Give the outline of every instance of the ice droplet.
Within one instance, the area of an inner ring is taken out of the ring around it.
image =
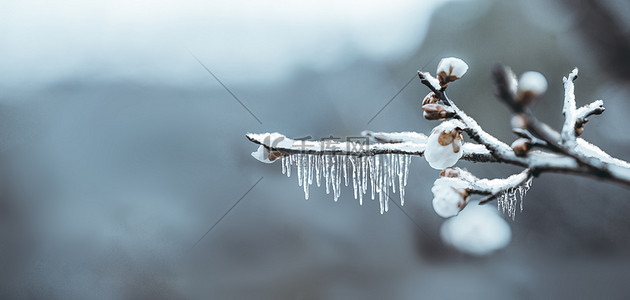
[[[363,196],[368,193],[368,184],[372,201],[378,197],[380,213],[388,212],[389,208],[389,197],[390,188],[393,193],[398,192],[402,206],[404,203],[404,190],[407,183],[408,170],[411,160],[409,155],[403,154],[382,154],[371,156],[352,156],[329,154],[292,153],[281,158],[282,172],[290,177],[292,168],[296,167],[298,185],[302,187],[305,195],[305,199],[309,199],[309,188],[314,182],[321,187],[321,177],[323,176],[327,195],[332,192],[334,201],[338,200],[341,194],[342,179],[345,186],[352,184],[354,198],[359,200],[359,204],[363,205]]]

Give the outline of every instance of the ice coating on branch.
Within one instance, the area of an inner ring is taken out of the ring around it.
[[[546,92],[548,85],[547,81],[543,74],[533,71],[529,71],[522,74],[519,81],[519,90],[524,91],[529,91],[536,95],[541,95]]]
[[[462,157],[463,153],[462,149],[463,139],[461,135],[461,129],[466,126],[458,120],[451,120],[445,121],[433,129],[431,134],[428,138],[424,155],[426,160],[432,168],[440,170],[452,166]]]
[[[462,60],[458,58],[452,57],[442,58],[439,63],[437,69],[437,75],[441,85],[444,86],[450,82],[454,81],[462,77],[466,73],[468,69],[468,65]]]
[[[293,166],[296,170],[298,185],[303,187],[305,198],[309,199],[309,187],[315,182],[318,186],[325,185],[327,195],[332,191],[334,201],[337,201],[341,193],[341,183],[347,186],[352,182],[354,198],[359,200],[361,206],[363,202],[363,196],[369,192],[372,201],[378,196],[381,214],[389,210],[390,189],[394,194],[398,191],[401,205],[404,205],[404,190],[407,180],[411,156],[406,154],[385,154],[370,156],[354,156],[319,154],[296,153],[281,157],[282,172],[290,178]]]
[[[469,183],[461,179],[448,177],[441,177],[436,180],[431,190],[434,195],[433,201],[432,202],[435,212],[442,217],[447,218],[457,215],[466,205],[466,202],[468,195],[465,189],[469,187]]]
[[[440,232],[441,237],[445,243],[450,245],[460,251],[466,253],[479,256],[489,254],[508,245],[511,239],[511,231],[509,226],[506,221],[501,218],[496,211],[489,206],[473,204],[457,216],[445,221],[442,226]]]
[[[257,150],[257,151],[251,153],[252,156],[259,161],[264,163],[268,163],[269,164],[274,162],[269,159],[269,152],[264,146],[260,145]]]

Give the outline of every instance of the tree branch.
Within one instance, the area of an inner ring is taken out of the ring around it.
[[[534,177],[546,172],[574,174],[618,183],[630,188],[630,163],[610,156],[602,150],[579,137],[589,116],[604,113],[603,101],[598,100],[576,109],[574,80],[578,77],[576,68],[564,80],[564,98],[563,113],[565,120],[559,132],[537,119],[529,108],[529,104],[545,90],[547,85],[543,75],[535,72],[528,72],[521,77],[520,89],[515,75],[509,68],[499,64],[495,65],[492,71],[497,97],[509,107],[514,114],[512,120],[513,132],[521,138],[510,146],[487,132],[471,117],[458,107],[454,101],[447,96],[446,91],[449,83],[459,79],[469,67],[462,61],[453,57],[440,61],[438,80],[427,72],[418,71],[419,80],[433,92],[422,101],[425,118],[432,120],[456,119],[460,121],[444,122],[434,129],[429,137],[421,133],[411,132],[397,132],[391,133],[366,131],[362,132],[363,140],[322,139],[318,141],[291,139],[279,133],[247,134],[249,140],[262,146],[252,155],[267,164],[282,157],[283,171],[289,175],[291,166],[297,166],[298,180],[308,198],[308,187],[312,182],[312,168],[316,170],[318,186],[320,170],[326,178],[327,192],[329,179],[337,184],[332,186],[337,199],[341,169],[347,182],[347,170],[351,167],[355,198],[367,192],[367,178],[372,184],[372,199],[377,192],[381,203],[381,212],[387,211],[387,185],[395,191],[394,174],[398,177],[402,201],[409,155],[422,156],[427,152],[427,159],[434,169],[451,165],[459,159],[475,162],[505,163],[523,167],[523,171],[503,179],[480,179],[465,170],[448,168],[440,176],[459,177],[466,185],[464,192],[455,186],[444,188],[447,184],[462,184],[460,180],[436,180],[434,193],[439,205],[459,205],[459,201],[444,200],[451,196],[458,197],[465,202],[469,194],[485,195],[480,204],[499,199],[499,205],[513,217],[517,200],[521,200]],[[463,130],[475,143],[463,143],[460,134]]]
[[[388,133],[365,131],[361,134],[381,141],[376,143],[361,144],[353,142],[339,142],[331,140],[313,141],[295,140],[278,133],[271,133],[257,134],[249,133],[245,135],[250,141],[263,146],[270,152],[275,151],[283,155],[300,154],[334,155],[351,156],[372,156],[382,154],[403,154],[419,156],[423,156],[426,146],[426,141],[427,137],[425,135],[411,132],[402,132]],[[471,143],[465,143],[462,147],[463,155],[462,159],[474,162],[499,162],[483,146]]]
[[[576,114],[576,119],[575,123],[576,135],[580,129],[580,133],[585,123],[589,121],[588,117],[592,115],[598,115],[602,114],[605,110],[602,100],[596,100],[589,104],[583,106],[577,109]]]

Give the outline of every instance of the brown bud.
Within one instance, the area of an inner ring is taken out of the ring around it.
[[[422,108],[424,112],[423,115],[425,119],[430,120],[443,120],[454,116],[454,112],[450,109],[443,105],[434,103],[423,104]]]
[[[458,128],[448,131],[443,131],[438,137],[438,143],[442,146],[446,146],[450,144],[452,144],[453,149],[454,153],[458,153],[463,142],[463,139],[461,135],[462,130]]]
[[[584,123],[582,123],[582,124],[578,126],[577,124],[575,127],[575,135],[578,136],[582,135],[582,134],[584,130]]]
[[[456,132],[453,130],[451,131],[444,131],[439,135],[438,140],[439,144],[442,146],[446,146],[452,143],[455,138],[455,136]]]
[[[516,156],[523,157],[527,156],[528,152],[532,149],[532,144],[530,140],[525,138],[519,138],[513,142],[511,146]]]
[[[453,167],[449,167],[445,169],[440,173],[440,177],[444,177],[455,178],[459,177],[459,170]]]
[[[422,105],[438,103],[439,102],[439,98],[434,94],[436,93],[431,92],[425,96],[422,102]]]
[[[268,158],[270,161],[274,161],[283,156],[283,154],[281,152],[277,151],[270,151],[268,157]]]
[[[439,80],[440,84],[441,87],[445,87],[448,86],[448,83],[452,82],[460,78],[460,77],[454,75],[450,75],[443,71],[437,74],[437,79]]]

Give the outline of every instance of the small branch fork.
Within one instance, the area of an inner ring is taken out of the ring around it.
[[[485,131],[477,122],[458,107],[446,94],[447,85],[441,86],[439,81],[427,72],[418,72],[419,80],[432,91],[443,105],[448,107],[451,117],[461,121],[466,127],[461,129],[476,143],[464,143],[462,159],[475,162],[489,162],[510,164],[523,167],[523,171],[504,179],[480,179],[465,171],[458,170],[463,179],[471,183],[470,193],[484,196],[480,203],[486,203],[495,199],[506,191],[523,185],[534,177],[546,172],[565,173],[596,178],[621,184],[630,188],[630,163],[612,157],[599,148],[579,138],[589,117],[603,113],[605,109],[601,99],[577,108],[573,85],[579,71],[575,68],[564,80],[564,105],[562,110],[565,120],[559,133],[535,117],[528,106],[530,102],[524,101],[518,91],[516,77],[508,67],[498,64],[493,67],[492,74],[496,89],[496,96],[513,111],[513,133],[526,140],[529,146],[537,149],[518,154],[513,148]],[[371,142],[367,147],[357,147],[350,142],[308,141],[306,147],[303,140],[293,140],[277,133],[257,134],[246,134],[249,140],[263,146],[271,153],[275,153],[276,157],[298,153],[367,156],[392,153],[423,156],[428,136],[418,133],[410,132],[388,133],[364,131],[362,135],[369,138]]]

